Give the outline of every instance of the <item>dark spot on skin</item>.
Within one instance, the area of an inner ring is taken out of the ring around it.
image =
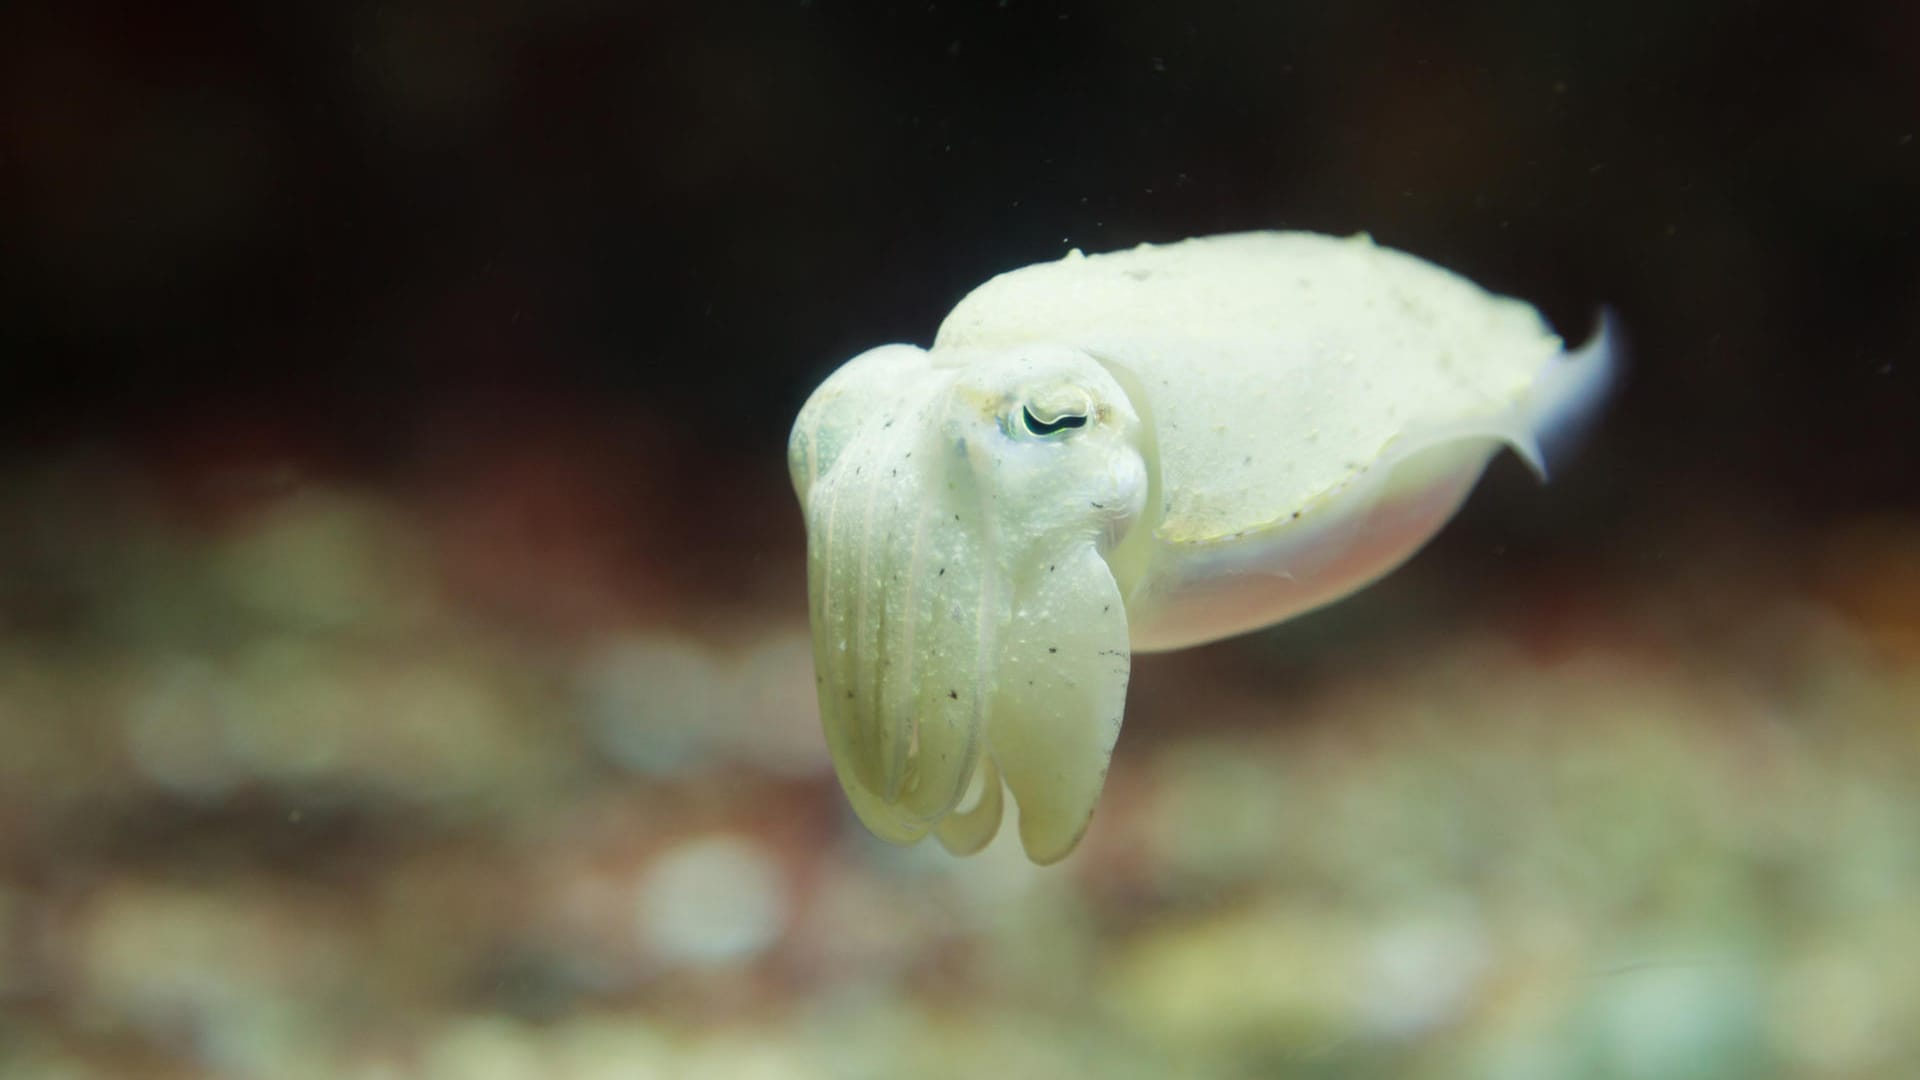
[[[850,688],[846,693],[846,698],[850,700],[854,698],[854,692]]]
[[[1110,612],[1110,605],[1103,605],[1103,613],[1107,613]]]
[[[949,694],[949,698],[952,700],[958,700],[957,690],[950,689]]]
[[[1047,651],[1051,654],[1054,654],[1058,652],[1058,647],[1049,647]]]
[[[957,522],[960,521],[960,517],[957,513],[953,515],[953,520]]]
[[[1248,456],[1244,458],[1243,463],[1245,465],[1251,465],[1252,461],[1252,456]]]
[[[1056,571],[1056,565],[1049,564],[1049,573]]]
[[[945,568],[941,567],[938,571],[937,576],[944,576],[945,572]]]

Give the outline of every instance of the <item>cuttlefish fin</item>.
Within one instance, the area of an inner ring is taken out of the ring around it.
[[[1627,341],[1618,316],[1611,308],[1601,308],[1595,330],[1579,349],[1550,358],[1534,381],[1525,412],[1526,425],[1532,434],[1531,453],[1522,450],[1522,457],[1543,481],[1552,463],[1568,458],[1584,439],[1621,376],[1627,357]]]
[[[1602,309],[1596,330],[1579,350],[1558,352],[1546,360],[1524,392],[1507,409],[1461,421],[1416,428],[1396,438],[1372,472],[1375,482],[1384,482],[1396,467],[1415,461],[1450,471],[1456,448],[1489,441],[1508,445],[1540,480],[1547,480],[1551,464],[1567,459],[1581,442],[1618,379],[1625,347],[1617,316],[1609,309]],[[1410,474],[1421,475],[1417,467]]]
[[[1071,853],[1085,831],[1106,779],[1110,757],[1121,726],[1130,666],[1128,627],[1121,596],[1109,567],[1089,541],[1033,552],[1015,576],[1013,617],[1000,636],[988,727],[992,756],[1018,806],[1022,846],[1035,864],[1049,864]]]

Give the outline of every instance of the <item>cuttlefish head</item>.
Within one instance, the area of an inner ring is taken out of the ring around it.
[[[1088,824],[1120,725],[1131,660],[1122,595],[1104,558],[1142,518],[1150,478],[1140,418],[1108,370],[1083,352],[1052,346],[934,351],[890,345],[856,357],[827,380],[804,406],[791,435],[788,463],[808,528],[811,619],[822,721],[839,780],[860,819],[884,840],[909,844],[931,833],[956,854],[977,851],[996,834],[1003,813],[1002,782],[1018,804],[1022,844],[1034,862],[1053,862],[1073,850]]]

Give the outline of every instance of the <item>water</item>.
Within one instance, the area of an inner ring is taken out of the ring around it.
[[[1916,439],[1920,212],[1906,7],[1887,3],[1813,26],[1730,2],[1576,12],[1014,3],[869,11],[821,3],[739,10],[504,2],[457,14],[360,3],[266,14],[15,13],[0,40],[8,156],[24,167],[3,195],[0,472],[0,1077],[1892,1077],[1920,1058],[1920,439]],[[875,841],[846,809],[816,721],[802,528],[781,457],[792,414],[832,366],[875,343],[929,340],[941,314],[987,275],[1063,253],[1271,226],[1372,234],[1535,302],[1573,339],[1611,304],[1635,346],[1621,394],[1548,487],[1503,458],[1441,537],[1392,578],[1337,606],[1260,634],[1137,662],[1106,791],[1081,848],[1054,868],[1030,866],[1010,830],[974,858]]]

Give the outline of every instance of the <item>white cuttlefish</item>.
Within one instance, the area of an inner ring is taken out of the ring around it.
[[[1259,231],[1065,259],[1001,274],[967,295],[940,327],[932,348],[883,345],[846,362],[809,397],[790,435],[789,468],[808,526],[810,610],[821,716],[838,777],[859,818],[882,839],[909,844],[931,833],[955,854],[979,851],[1000,828],[1004,785],[1018,805],[1020,840],[1033,862],[1053,863],[1073,851],[1091,820],[1122,720],[1132,652],[1185,647],[1269,625],[1352,593],[1407,559],[1451,517],[1499,447],[1509,446],[1544,475],[1543,443],[1558,444],[1595,411],[1615,368],[1607,320],[1584,348],[1569,353],[1533,307],[1367,238]]]

